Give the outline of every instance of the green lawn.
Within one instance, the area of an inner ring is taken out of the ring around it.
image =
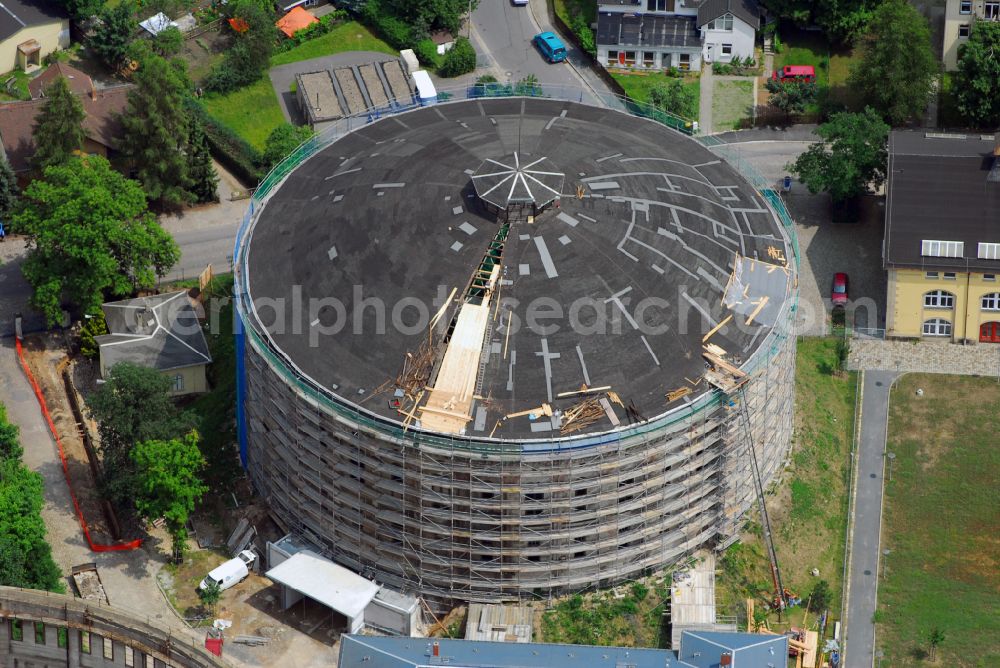
[[[209,95],[204,98],[205,107],[212,116],[232,129],[257,149],[263,150],[266,139],[271,131],[285,121],[283,114],[269,78],[266,76],[249,86],[226,95]]]
[[[649,102],[649,91],[657,84],[665,81],[670,78],[667,74],[660,72],[645,74],[632,74],[615,71],[609,71],[611,75],[623,88],[628,96],[636,101]],[[700,101],[700,77],[693,74],[685,77],[684,87],[693,91],[696,104],[693,121],[698,119],[698,105]]]
[[[555,12],[568,26],[574,13],[582,13],[588,24],[589,25],[596,21],[597,3],[592,0],[553,0],[553,4]]]
[[[832,99],[850,106],[855,102],[847,86],[850,70],[860,57],[849,47],[831,46],[820,32],[783,29],[780,35],[783,45],[782,52],[774,54],[774,68],[778,69],[787,65],[811,65],[815,67],[817,75],[817,83],[821,91],[821,96],[828,93]],[[818,104],[807,111],[814,112],[818,111]]]
[[[271,67],[349,51],[370,51],[398,55],[398,52],[373,34],[368,28],[355,21],[349,21],[338,26],[331,31],[321,36],[306,42],[290,50],[274,55],[271,59]]]
[[[566,597],[553,602],[542,615],[540,628],[536,629],[536,641],[550,643],[584,644],[606,646],[645,647],[663,647],[665,639],[663,618],[664,604],[670,597],[671,572],[665,571],[658,577],[621,585],[616,589]]]
[[[946,636],[937,651],[936,666],[991,666],[1000,661],[1000,529],[1000,494],[996,483],[1000,474],[1000,449],[996,446],[1000,427],[1000,389],[995,379],[933,375],[906,375],[900,380],[891,397],[888,450],[894,453],[893,481],[887,484],[882,544],[889,550],[887,578],[879,585],[877,646],[885,652],[887,666],[917,666],[927,664],[927,633],[936,628]]]
[[[254,84],[226,95],[209,95],[204,100],[205,107],[211,115],[229,127],[259,150],[263,149],[269,133],[285,121],[280,105],[269,79],[266,75]],[[332,31],[289,50],[275,55],[271,59],[271,67],[349,51],[373,51],[396,55],[396,51],[375,36],[364,26],[354,21],[349,21],[337,27]]]
[[[838,372],[837,338],[805,338],[798,342],[796,375],[795,434],[790,469],[780,473],[782,482],[768,498],[768,510],[784,586],[806,599],[819,580],[827,581],[831,593],[830,608],[834,618],[839,618],[849,481],[850,452],[853,444],[856,375]],[[752,523],[742,539],[723,554],[716,586],[719,614],[736,614],[745,624],[745,598],[754,597],[759,609],[773,590],[759,524]],[[804,608],[795,608],[777,625],[775,615],[770,620],[773,629],[786,629],[788,624],[801,625]],[[817,614],[810,614],[808,625],[815,629]],[[819,568],[820,577],[812,577],[811,568]]]
[[[753,96],[753,82],[744,80],[716,80],[714,84],[712,111],[713,130],[720,131],[738,128],[741,121],[751,116],[751,109],[755,103]]]

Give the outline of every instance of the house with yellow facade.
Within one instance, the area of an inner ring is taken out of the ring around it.
[[[888,275],[886,338],[923,338],[968,343],[1000,343],[1000,149],[1000,134],[950,134],[905,130],[890,133],[885,236],[883,244],[883,262]]]
[[[56,51],[70,47],[70,26],[68,13],[55,0],[4,0],[0,5],[0,73],[10,72],[15,69],[29,70],[40,65],[45,57]]]

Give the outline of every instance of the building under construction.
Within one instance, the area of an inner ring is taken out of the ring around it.
[[[666,567],[699,547],[727,545],[786,455],[792,431],[795,343],[791,331],[797,288],[793,241],[765,197],[702,144],[646,119],[570,102],[516,98],[455,102],[386,117],[340,138],[295,168],[255,211],[238,243],[237,282],[243,373],[239,414],[244,460],[255,489],[267,500],[277,521],[357,572],[445,607],[450,602],[511,600],[604,587]]]

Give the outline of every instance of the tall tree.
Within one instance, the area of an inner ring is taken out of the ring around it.
[[[1000,125],[1000,23],[992,21],[974,21],[969,38],[959,49],[958,73],[956,78],[957,104],[959,110],[969,124],[976,127],[992,129]]]
[[[863,56],[851,71],[850,82],[862,95],[866,103],[876,109],[893,125],[898,125],[923,114],[932,93],[935,79],[939,71],[939,65],[932,51],[929,23],[915,8],[904,0],[886,0],[875,11],[862,44]]]
[[[101,0],[60,0],[60,4],[66,9],[72,19],[78,21],[82,21],[98,14],[105,4]]]
[[[884,182],[887,168],[887,142],[889,127],[875,110],[867,107],[863,113],[838,113],[816,130],[823,141],[813,144],[789,167],[808,187],[812,193],[827,191],[835,203],[842,203],[863,194],[869,185],[877,186]]]
[[[82,104],[76,95],[72,93],[65,78],[59,76],[46,90],[47,101],[39,114],[33,131],[36,150],[33,160],[36,167],[43,169],[50,166],[64,163],[73,153],[82,150],[85,136],[82,126],[85,115]]]
[[[226,93],[259,80],[269,66],[270,57],[278,36],[274,21],[273,10],[254,0],[234,0],[227,5],[231,19],[242,29],[234,31],[232,44],[226,52],[224,61],[215,66],[205,80],[205,88],[211,91]]]
[[[147,209],[146,198],[139,185],[113,170],[105,158],[99,156],[71,157],[65,164],[48,167],[24,192],[21,206],[12,218],[14,226],[28,237],[28,254],[21,269],[34,290],[31,302],[53,324],[60,322],[62,301],[66,298],[86,313],[93,313],[108,296],[123,296],[140,287],[151,287],[180,257],[178,246]]]
[[[802,27],[815,24],[822,28],[825,35],[834,42],[851,43],[863,33],[871,20],[874,9],[879,0],[763,0],[762,4],[766,7],[771,15],[784,19]]]
[[[129,507],[136,494],[138,482],[131,453],[138,442],[175,439],[194,428],[195,418],[191,413],[177,409],[170,397],[170,379],[153,369],[123,362],[114,365],[107,374],[106,381],[89,400],[90,415],[97,422],[103,468],[102,486],[107,498],[121,508]]]
[[[190,183],[190,191],[196,201],[202,203],[218,201],[217,187],[218,179],[211,156],[203,125],[198,115],[191,114],[189,121],[190,129],[187,148],[188,165],[187,166]]]
[[[117,71],[123,68],[126,64],[129,44],[133,39],[138,28],[138,24],[135,17],[135,8],[131,0],[125,0],[114,6],[105,6],[98,15],[98,20],[88,41],[89,46],[109,69]]]
[[[199,436],[195,430],[181,438],[169,440],[155,440],[138,443],[132,453],[132,458],[136,466],[138,482],[138,493],[135,500],[136,508],[140,516],[148,520],[154,520],[160,517],[165,518],[168,530],[171,535],[175,557],[182,557],[185,551],[187,535],[186,525],[190,514],[208,489],[201,479],[200,474],[207,464],[198,446]]]
[[[13,212],[19,200],[19,190],[16,177],[6,158],[0,156],[0,221],[6,223],[8,218]]]
[[[478,5],[478,0],[380,0],[384,10],[411,25],[416,33],[425,33],[430,30],[444,29],[454,33],[458,32],[462,18],[470,9],[474,10]]]
[[[815,83],[811,83],[792,81],[780,81],[769,78],[766,82],[765,87],[771,94],[768,101],[770,105],[778,109],[788,116],[795,114],[802,113],[809,104],[815,101],[817,94],[817,87]]]
[[[122,153],[131,160],[136,170],[138,179],[150,200],[176,207],[191,198],[188,192],[190,185],[185,150],[189,134],[189,119],[183,102],[188,94],[186,80],[177,69],[160,56],[149,53],[142,61],[134,76],[135,86],[128,94],[128,108],[122,116],[123,131]]]

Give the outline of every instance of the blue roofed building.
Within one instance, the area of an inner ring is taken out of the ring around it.
[[[788,661],[788,637],[783,635],[768,635],[732,632],[708,632],[686,631],[682,633],[679,653],[680,665],[698,668],[716,668],[720,666],[728,666],[732,668],[784,668]]]
[[[464,640],[342,635],[338,665],[342,668],[429,668],[435,666],[447,666],[451,668],[712,668],[729,665],[733,668],[778,668],[787,665],[787,637],[744,633],[686,632],[682,636],[680,650],[590,646],[578,645],[468,641]],[[722,663],[727,655],[730,664]]]

